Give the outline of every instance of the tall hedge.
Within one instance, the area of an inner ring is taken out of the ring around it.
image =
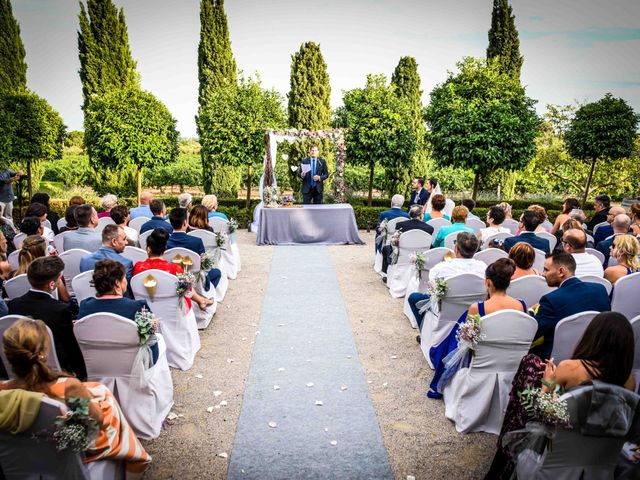
[[[26,74],[27,66],[25,62],[25,50],[20,35],[20,30],[19,25],[13,14],[10,0],[0,0],[0,32],[2,32],[0,38],[0,94],[18,91],[26,88]]]

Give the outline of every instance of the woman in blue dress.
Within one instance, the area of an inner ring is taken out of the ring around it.
[[[468,353],[461,363],[452,368],[446,369],[444,359],[458,347],[457,333],[460,325],[466,322],[468,315],[474,315],[478,314],[482,317],[497,311],[510,309],[527,312],[526,304],[522,301],[508,296],[506,291],[510,284],[511,279],[516,267],[512,259],[502,258],[489,265],[485,272],[485,283],[487,291],[487,300],[472,304],[467,311],[459,319],[448,336],[438,345],[430,349],[430,358],[435,368],[434,376],[430,385],[430,390],[426,393],[429,398],[442,398],[442,391],[448,380],[461,368],[468,366],[472,353]]]

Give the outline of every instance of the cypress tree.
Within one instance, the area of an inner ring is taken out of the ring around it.
[[[25,62],[25,50],[20,35],[20,27],[13,14],[10,0],[0,0],[0,30],[2,37],[0,40],[0,94],[26,89],[26,74],[27,66]]]
[[[80,64],[80,76],[83,88],[84,107],[93,95],[101,95],[116,89],[129,88],[139,88],[139,79],[136,70],[136,63],[132,57],[129,45],[125,17],[122,9],[118,10],[111,0],[87,0],[87,7],[81,1],[80,6],[81,11],[79,15],[80,27],[78,34],[78,41]]]
[[[227,19],[223,0],[200,0],[200,41],[198,49],[199,107],[196,123],[201,142],[201,156],[203,171],[203,185],[206,193],[236,195],[241,181],[241,174],[239,168],[229,164],[219,152],[218,143],[211,141],[205,131],[206,125],[204,121],[205,112],[210,109],[219,109],[215,102],[226,101],[234,96],[225,94],[226,89],[236,90],[237,86],[236,64],[233,55],[229,35]]]
[[[519,79],[523,60],[519,47],[520,45],[518,32],[515,25],[515,18],[512,12],[512,7],[509,5],[508,0],[494,0],[493,5],[491,27],[488,33],[489,43],[487,50],[487,58],[492,59],[498,57],[501,72],[511,75],[514,78]]]

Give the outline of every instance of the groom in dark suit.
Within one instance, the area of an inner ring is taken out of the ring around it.
[[[318,157],[319,150],[317,145],[313,145],[310,150],[310,157],[306,158],[302,160],[299,172],[299,176],[302,180],[301,192],[303,196],[303,204],[321,204],[323,199],[323,182],[329,177],[327,166],[324,159]]]

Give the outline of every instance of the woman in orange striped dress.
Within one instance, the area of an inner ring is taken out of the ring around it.
[[[85,452],[85,463],[108,459],[125,462],[127,479],[139,479],[151,463],[151,458],[141,445],[133,430],[129,425],[112,393],[104,385],[94,382],[82,382],[61,372],[54,372],[47,366],[46,361],[50,347],[46,325],[41,320],[21,319],[6,330],[3,337],[5,354],[17,378],[0,384],[0,390],[19,389],[43,393],[52,398],[65,403],[71,398],[90,399],[89,414],[100,426],[98,435]]]

